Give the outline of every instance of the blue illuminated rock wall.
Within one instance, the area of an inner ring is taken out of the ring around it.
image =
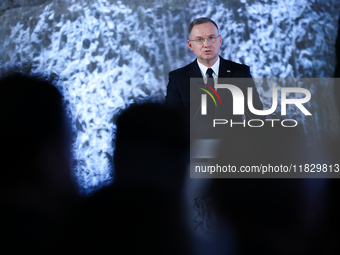
[[[119,112],[135,101],[142,101],[150,98],[160,101],[164,99],[169,71],[185,65],[196,58],[187,46],[187,27],[192,19],[205,15],[216,21],[219,26],[223,41],[221,55],[226,58],[250,66],[253,77],[332,77],[335,69],[335,44],[340,6],[340,1],[293,1],[289,0],[275,1],[197,1],[173,1],[159,0],[151,1],[65,0],[10,0],[0,3],[0,63],[2,70],[14,66],[25,71],[42,72],[59,76],[58,86],[64,94],[69,113],[72,118],[76,139],[74,144],[75,160],[74,164],[79,183],[84,190],[89,190],[111,179],[109,161],[113,153],[111,138],[114,133],[114,121]],[[312,120],[301,119],[305,131],[312,142],[326,132],[338,132],[338,119],[333,96],[333,86],[310,88],[313,95],[313,104],[307,104],[316,114]],[[266,108],[271,107],[271,87],[259,85],[258,90]],[[294,109],[289,114],[294,115]]]

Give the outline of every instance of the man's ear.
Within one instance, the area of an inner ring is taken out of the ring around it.
[[[220,42],[220,45],[222,45],[222,36],[220,34],[219,38]]]
[[[189,47],[191,51],[194,51],[192,47],[192,41],[188,40],[187,42]]]

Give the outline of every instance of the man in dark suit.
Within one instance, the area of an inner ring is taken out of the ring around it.
[[[212,124],[212,119],[231,119],[236,122],[244,122],[241,115],[233,115],[233,97],[229,89],[224,89],[218,88],[216,91],[220,97],[223,107],[212,90],[215,84],[224,84],[228,83],[237,86],[243,93],[245,97],[245,104],[247,104],[247,87],[253,87],[253,102],[254,108],[261,110],[263,107],[251,77],[249,67],[226,60],[219,56],[219,53],[222,41],[218,28],[215,22],[208,18],[200,18],[191,22],[188,31],[189,36],[188,45],[191,50],[196,54],[197,59],[185,67],[175,70],[169,73],[169,80],[165,104],[172,107],[176,107],[190,116],[190,131],[191,145],[190,152],[191,156],[190,160],[192,165],[194,165],[196,156],[199,161],[201,156],[213,156],[217,145],[213,143],[209,143],[207,139],[218,139],[223,138],[219,134],[228,132],[224,132],[227,125],[221,125],[215,129]],[[189,178],[186,185],[185,210],[189,217],[195,217],[195,220],[188,221],[188,226],[190,230],[194,228],[202,231],[206,233],[214,233],[215,229],[210,223],[216,219],[212,216],[213,208],[210,198],[206,196],[206,189],[209,179],[203,178]],[[201,231],[190,232],[197,245],[193,248],[200,252],[206,247],[211,248],[222,247],[224,243],[213,242],[208,238],[206,243]],[[212,98],[207,97],[207,110],[206,115],[202,114],[201,107],[201,95],[205,93],[195,85],[210,92],[215,98],[217,102],[217,107],[214,103]],[[201,210],[199,215],[192,210],[193,206],[192,201],[195,201],[195,210],[198,208],[200,201],[209,201],[208,205]],[[251,113],[245,105],[245,114],[247,119],[259,118]],[[199,84],[190,84],[190,78],[198,78]],[[249,79],[233,80],[230,78],[247,78]],[[228,81],[222,81],[223,78],[229,79],[230,83]],[[195,146],[195,139],[198,143]],[[214,83],[209,85],[209,81]],[[200,166],[204,163],[200,161]]]
[[[191,106],[191,120],[200,115],[201,103],[201,99],[200,94],[205,93],[200,90],[194,90],[195,96],[190,99],[190,78],[203,78],[202,83],[209,84],[209,80],[213,81],[211,87],[215,84],[227,83],[222,78],[229,79],[230,82],[242,90],[244,97],[244,102],[245,116],[247,120],[252,119],[263,119],[263,117],[254,115],[249,111],[247,103],[247,88],[250,87],[253,89],[253,105],[255,109],[262,110],[263,106],[260,100],[259,95],[256,89],[248,66],[239,64],[226,60],[219,56],[219,51],[222,43],[222,39],[219,33],[218,27],[214,21],[208,18],[200,18],[191,22],[188,31],[189,35],[188,44],[189,48],[195,53],[197,59],[185,67],[175,70],[169,73],[169,81],[167,89],[167,94],[165,102],[166,105],[179,108],[189,114]],[[218,89],[217,92],[220,96],[223,107],[219,104],[216,108],[208,96],[207,105],[208,111],[207,118],[215,118],[232,119],[235,121],[242,121],[242,115],[233,115],[233,96],[229,89]],[[247,79],[230,79],[232,78],[249,78]]]

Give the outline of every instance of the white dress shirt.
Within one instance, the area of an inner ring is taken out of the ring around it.
[[[218,82],[218,78],[220,62],[220,58],[218,56],[218,59],[213,66],[210,67],[213,71],[214,73],[212,75],[214,79],[214,83],[217,84]],[[204,65],[197,60],[198,65],[202,74],[202,76],[204,80],[205,83],[207,83],[207,77],[208,79],[206,72],[209,67],[208,67]]]

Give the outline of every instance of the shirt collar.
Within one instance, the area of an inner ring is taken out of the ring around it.
[[[214,72],[213,76],[214,76],[218,77],[219,71],[220,61],[220,57],[218,57],[218,59],[213,66],[210,67]],[[208,67],[199,62],[197,58],[197,62],[203,77],[206,77],[206,72],[209,67]]]

